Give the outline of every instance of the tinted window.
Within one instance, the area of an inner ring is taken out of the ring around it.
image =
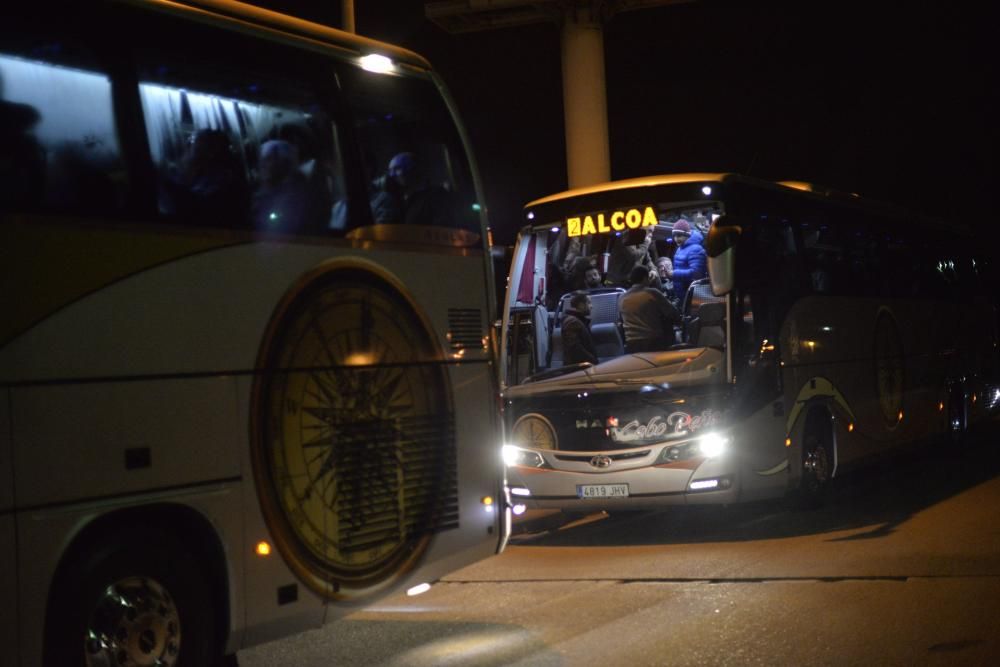
[[[124,208],[128,186],[113,109],[111,81],[87,49],[73,40],[57,38],[27,42],[16,36],[26,34],[8,23],[0,50],[0,207],[18,210],[41,210],[79,214],[113,214]]]
[[[143,52],[140,57],[139,89],[151,156],[157,171],[158,208],[161,215],[177,223],[251,228],[261,231],[310,234],[329,233],[336,227],[345,192],[337,129],[310,73],[321,69],[305,62],[302,54],[284,51],[267,43],[241,41],[238,35],[209,35],[201,57],[193,57],[191,49],[162,48]],[[233,52],[250,56],[237,63],[229,57]],[[192,30],[188,40],[198,35]]]
[[[371,219],[377,224],[431,225],[480,232],[479,208],[469,166],[461,140],[448,109],[434,83],[428,79],[371,73],[355,68],[347,68],[344,78],[345,87],[352,110],[368,192]]]

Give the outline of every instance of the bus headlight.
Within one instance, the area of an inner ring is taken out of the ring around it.
[[[505,463],[508,467],[516,466],[535,467],[540,467],[544,465],[544,460],[541,455],[534,451],[522,449],[513,445],[505,444],[502,449],[503,458]]]
[[[708,458],[712,458],[720,456],[725,453],[728,447],[729,439],[717,433],[709,433],[699,439],[698,443],[701,454]]]

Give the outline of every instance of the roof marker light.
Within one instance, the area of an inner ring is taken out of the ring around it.
[[[361,57],[360,61],[361,67],[365,70],[370,72],[383,74],[392,72],[396,69],[394,64],[388,57],[378,54],[369,54]]]

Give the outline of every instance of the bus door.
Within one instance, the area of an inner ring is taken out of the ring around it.
[[[546,366],[550,339],[550,315],[545,305],[546,277],[547,232],[525,228],[519,235],[514,249],[504,306],[504,318],[502,326],[502,385],[507,386],[516,385]]]

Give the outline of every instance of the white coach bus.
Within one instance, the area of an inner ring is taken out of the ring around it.
[[[405,50],[243,4],[222,0],[19,3],[4,10],[0,42],[0,485],[0,633],[4,665],[210,665],[239,649],[309,627],[384,595],[422,583],[503,549],[508,533],[492,321],[495,291],[475,168],[443,85],[423,58]]]
[[[619,181],[553,195],[528,204],[513,259],[503,323],[504,411],[510,434],[505,450],[512,496],[528,507],[581,511],[644,508],[689,504],[728,504],[788,494],[808,505],[817,505],[833,477],[884,456],[906,456],[921,442],[945,441],[957,446],[969,429],[989,421],[999,406],[997,327],[991,263],[971,234],[959,225],[934,225],[895,208],[799,183],[774,183],[728,174],[680,174]],[[614,262],[623,256],[651,269],[677,253],[671,232],[682,228],[704,244],[707,275],[674,295],[677,317],[663,330],[664,345],[630,354],[622,330],[621,305],[631,289],[669,289],[669,282],[649,277],[655,287],[636,288],[616,280]],[[563,325],[574,293],[590,297],[589,326],[596,360],[564,364]],[[572,284],[581,273],[566,270],[580,261],[605,284]]]

